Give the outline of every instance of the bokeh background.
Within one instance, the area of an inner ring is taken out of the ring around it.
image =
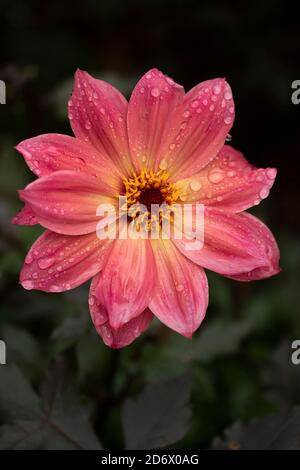
[[[300,441],[294,438],[299,429],[300,367],[291,363],[291,342],[300,337],[299,153],[300,107],[291,103],[291,81],[300,79],[299,22],[295,3],[278,0],[243,2],[172,0],[50,1],[0,0],[0,79],[7,83],[7,105],[0,105],[0,338],[7,342],[7,365],[0,366],[0,448],[60,449],[83,448],[209,448],[274,448],[299,447]],[[19,141],[39,134],[53,132],[71,134],[66,112],[74,71],[78,67],[114,84],[128,97],[138,78],[155,65],[188,89],[201,81],[219,76],[227,78],[233,89],[236,106],[236,121],[231,133],[233,146],[241,150],[252,164],[279,168],[278,177],[269,198],[250,211],[263,219],[276,235],[281,251],[282,274],[268,280],[250,283],[240,283],[209,273],[210,301],[206,320],[191,342],[155,322],[147,333],[125,350],[113,351],[104,346],[92,327],[87,304],[87,285],[65,294],[51,294],[22,290],[17,278],[27,249],[43,230],[36,227],[14,227],[9,222],[21,205],[15,192],[33,179],[22,158],[13,148]],[[284,426],[286,418],[295,427]],[[271,438],[272,429],[276,429],[276,439]]]

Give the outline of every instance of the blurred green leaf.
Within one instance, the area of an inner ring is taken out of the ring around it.
[[[231,427],[225,430],[224,438],[215,438],[212,445],[213,449],[231,449],[254,450],[300,450],[300,407],[295,407],[290,410],[271,415],[261,418],[253,420],[247,424],[243,424],[239,422],[234,423]]]
[[[233,354],[237,352],[241,342],[254,330],[254,324],[249,320],[231,321],[217,320],[207,326],[203,326],[199,334],[193,343],[193,357],[202,362],[208,362],[225,355]]]
[[[77,394],[71,386],[71,382],[64,365],[63,361],[58,361],[54,367],[49,370],[42,388],[42,400],[37,396],[28,382],[15,366],[6,366],[0,369],[0,408],[8,416],[9,422],[0,428],[0,449],[101,449],[100,443],[91,426],[88,412]]]
[[[187,432],[191,414],[191,410],[189,405],[191,386],[191,378],[190,374],[186,374],[181,377],[168,382],[153,384],[148,385],[136,399],[127,399],[124,405],[122,417],[124,431],[127,449],[151,449],[164,447],[174,443],[181,439]]]

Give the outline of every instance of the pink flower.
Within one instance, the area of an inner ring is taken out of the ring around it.
[[[230,88],[224,79],[215,79],[201,83],[185,94],[184,88],[154,68],[143,76],[136,86],[128,103],[119,91],[104,81],[94,79],[86,72],[76,71],[74,91],[69,102],[69,118],[75,137],[56,134],[41,135],[21,142],[17,147],[31,170],[40,177],[19,193],[26,205],[12,221],[17,224],[30,225],[38,223],[47,229],[34,244],[27,255],[20,277],[20,282],[25,289],[35,289],[51,292],[62,292],[76,287],[92,278],[89,300],[90,311],[96,330],[108,346],[118,348],[128,345],[148,327],[154,315],[170,328],[189,338],[204,319],[208,303],[208,287],[204,267],[231,278],[246,281],[269,277],[279,272],[279,251],[273,235],[261,221],[244,211],[267,197],[276,175],[275,168],[257,169],[248,163],[240,153],[224,143],[234,120],[234,105]],[[197,202],[205,205],[204,220],[204,247],[196,250],[188,250],[184,239],[99,239],[96,233],[99,217],[96,212],[100,203],[116,205],[120,194],[129,196],[129,205],[139,201],[147,205],[157,200],[180,204]]]

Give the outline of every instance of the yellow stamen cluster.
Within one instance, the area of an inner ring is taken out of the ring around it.
[[[144,220],[146,217],[146,230],[149,231],[155,227],[159,230],[162,222],[162,218],[167,218],[171,220],[173,216],[165,207],[164,210],[159,210],[158,220],[156,215],[151,213],[151,204],[157,204],[166,206],[170,206],[176,202],[179,196],[179,193],[174,184],[169,182],[168,181],[169,174],[162,170],[156,172],[147,168],[143,168],[138,176],[134,171],[131,177],[123,179],[125,190],[125,195],[127,199],[128,208],[135,204],[143,204],[147,207],[148,211],[146,214],[140,215],[140,211],[138,209],[130,216],[134,218],[139,216],[139,220],[137,228],[139,230],[140,222],[145,228]]]
[[[132,177],[123,179],[124,184],[126,192],[127,202],[129,206],[138,203],[143,191],[151,189],[155,189],[159,190],[165,203],[170,205],[176,202],[179,196],[179,193],[174,184],[167,181],[169,176],[167,172],[160,170],[157,172],[143,168],[140,174],[138,177],[134,171]]]

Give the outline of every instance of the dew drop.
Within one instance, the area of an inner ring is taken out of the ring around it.
[[[198,107],[200,103],[199,100],[196,99],[192,101],[191,106],[192,108],[196,108]]]
[[[25,290],[30,290],[34,288],[34,284],[33,281],[29,280],[26,280],[22,281],[22,283],[23,288],[27,289]]]
[[[164,159],[162,159],[159,165],[159,168],[162,170],[166,170],[168,166],[167,161]]]
[[[88,119],[85,123],[85,129],[89,130],[90,128],[91,130],[91,124],[89,120]]]
[[[210,171],[208,177],[211,182],[215,184],[217,184],[221,182],[224,178],[224,174],[223,170],[219,169],[214,169]]]
[[[196,180],[192,180],[190,183],[190,188],[194,191],[198,191],[201,187],[202,185],[200,181]]]
[[[182,284],[178,284],[176,287],[176,289],[178,292],[182,292],[184,290],[184,286]]]
[[[50,267],[54,262],[54,259],[52,258],[43,258],[38,260],[38,266],[42,269],[46,269]]]
[[[156,97],[155,98],[159,96],[160,95],[160,91],[159,88],[155,87],[153,89],[152,87],[151,93],[152,97]]]
[[[232,121],[232,117],[230,116],[226,116],[224,119],[224,123],[226,124],[230,124]]]
[[[60,290],[59,286],[55,285],[51,285],[53,286],[50,286],[49,291],[52,292],[58,292]]]
[[[232,97],[232,93],[229,89],[227,90],[226,90],[224,94],[224,98],[227,100],[230,100]]]
[[[215,85],[213,88],[213,93],[216,95],[220,94],[221,90],[221,86],[219,85]]]
[[[266,173],[268,178],[270,179],[274,179],[276,176],[276,169],[271,169],[273,168],[269,169],[268,169]]]
[[[269,193],[268,189],[264,188],[260,191],[260,194],[259,192],[260,197],[264,199],[265,198],[269,195]]]
[[[25,259],[25,263],[27,264],[31,264],[33,262],[33,258],[31,253],[28,253],[28,254]]]

